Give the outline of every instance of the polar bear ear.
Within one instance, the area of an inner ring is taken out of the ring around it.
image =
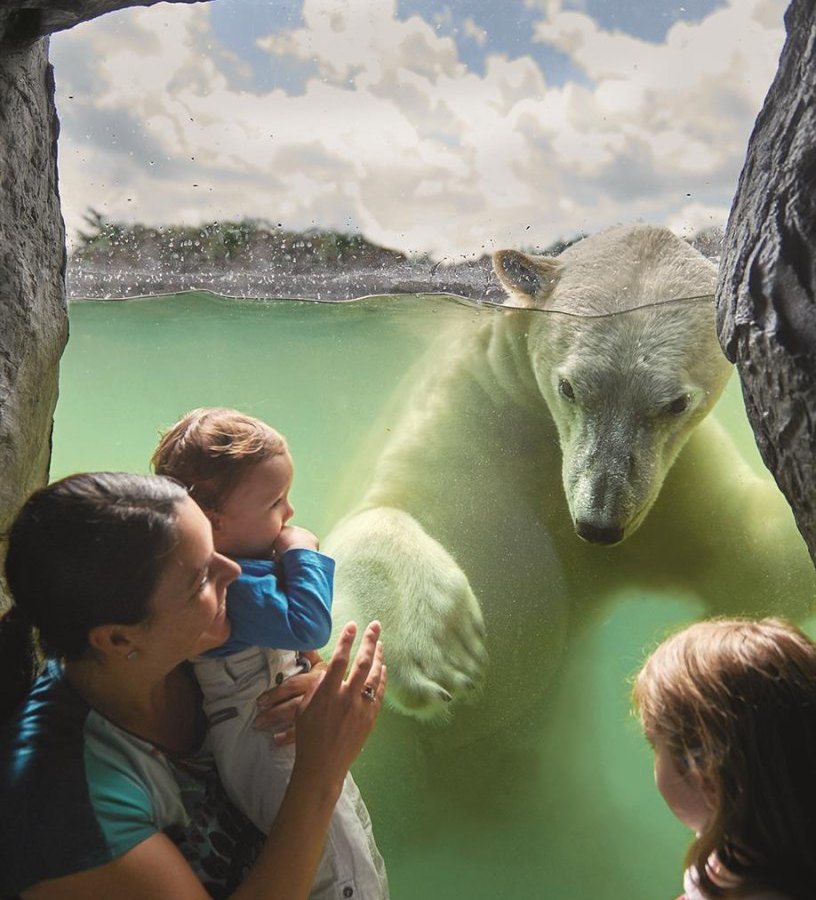
[[[511,304],[528,307],[545,307],[560,277],[562,265],[557,259],[551,257],[533,256],[511,250],[500,250],[492,255],[493,267],[503,286],[510,296]]]

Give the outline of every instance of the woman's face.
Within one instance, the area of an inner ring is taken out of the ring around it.
[[[151,614],[145,626],[144,655],[172,666],[222,644],[230,635],[230,626],[225,607],[227,586],[240,574],[239,565],[214,551],[211,525],[194,501],[186,498],[180,503],[177,522],[178,543],[168,557],[150,603]]]

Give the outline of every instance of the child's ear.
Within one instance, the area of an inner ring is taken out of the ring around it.
[[[689,782],[695,789],[701,793],[707,805],[713,809],[713,799],[716,795],[715,787],[709,774],[704,771],[702,764],[702,757],[700,753],[695,752],[687,754],[686,761],[688,768],[686,777]]]
[[[706,805],[711,809],[715,809],[715,799],[717,795],[716,786],[711,777],[704,775],[698,771],[697,773],[698,779],[696,782],[704,798]]]

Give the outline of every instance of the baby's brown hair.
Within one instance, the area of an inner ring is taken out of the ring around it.
[[[262,421],[230,408],[194,408],[162,435],[151,460],[152,469],[158,474],[173,477],[187,488],[192,498],[205,510],[219,510],[248,469],[266,459],[289,452],[286,442],[280,433]]]

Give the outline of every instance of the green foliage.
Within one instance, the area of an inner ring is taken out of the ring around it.
[[[121,241],[125,233],[125,226],[108,222],[102,214],[96,210],[89,207],[82,220],[92,229],[88,232],[79,231],[78,236],[83,246],[92,246],[111,245]]]
[[[547,246],[543,247],[537,245],[523,248],[523,252],[535,255],[546,256],[557,256],[569,247],[588,236],[582,231],[569,238],[559,238]]]
[[[352,263],[359,265],[378,264],[387,256],[394,262],[406,259],[404,255],[372,244],[360,235],[328,230],[311,229],[304,232],[288,231],[265,220],[248,218],[237,221],[216,221],[197,226],[174,225],[155,227],[110,221],[95,209],[89,208],[83,219],[88,228],[78,233],[79,244],[73,252],[74,261],[100,264],[114,262],[131,266],[149,262],[166,263],[178,269],[206,266],[218,268],[243,264],[293,264],[324,267]]]

